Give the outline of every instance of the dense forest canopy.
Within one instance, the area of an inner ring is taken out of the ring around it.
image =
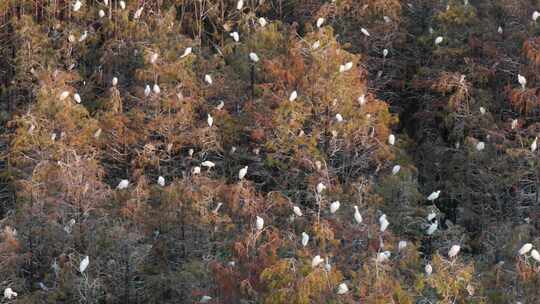
[[[0,291],[0,303],[416,303],[540,303],[540,159],[537,147],[540,128],[540,0],[297,0],[0,0]]]

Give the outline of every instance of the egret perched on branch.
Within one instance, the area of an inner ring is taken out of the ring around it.
[[[400,170],[401,166],[400,168],[400,165],[395,165],[392,169],[392,175],[396,175]]]
[[[119,2],[120,6],[120,7],[123,11],[126,7],[126,5],[125,0],[124,2],[123,0]]]
[[[79,267],[79,271],[80,273],[84,273],[84,272],[88,266],[89,264],[89,256],[85,256],[85,257],[80,263]]]
[[[382,55],[383,53],[383,58],[386,58],[389,52],[388,49],[383,49]]]
[[[531,252],[531,256],[535,261],[540,262],[540,253],[535,249],[534,248]]]
[[[183,58],[187,56],[192,53],[192,49],[191,47],[187,47],[184,51],[184,53],[179,57],[182,58]]]
[[[357,205],[355,205],[354,208],[355,209],[354,218],[357,224],[358,222],[358,224],[362,223],[363,219],[361,214],[360,213]]]
[[[391,252],[389,251],[385,251],[377,254],[376,262],[381,263],[389,260],[390,256],[391,256]]]
[[[316,187],[317,194],[318,192],[319,194],[323,192],[325,189],[326,191],[326,186],[321,182],[319,182]]]
[[[540,16],[540,12],[539,12],[535,10],[532,15],[532,19],[533,21],[537,21],[537,20]]]
[[[480,107],[479,110],[481,115],[483,115],[487,112],[486,111],[484,107]]]
[[[500,25],[497,30],[497,31],[499,34],[503,34],[503,29]]]
[[[150,94],[151,93],[151,89],[149,85],[148,84],[145,86],[144,95],[146,97],[148,97]]]
[[[151,64],[155,64],[156,63],[159,56],[159,54],[157,53],[153,53],[150,58],[150,60]]]
[[[244,5],[244,1],[242,0],[238,0],[236,8],[238,9],[236,10],[242,10],[242,9]]]
[[[431,235],[437,230],[438,226],[438,221],[434,221],[436,222],[431,223],[428,227],[426,231],[427,236],[428,235]]]
[[[344,283],[340,283],[338,287],[337,292],[338,295],[342,295],[347,293],[349,291],[347,285]]]
[[[436,214],[435,212],[431,212],[429,215],[428,213],[427,220],[430,222],[434,219],[436,218]]]
[[[7,287],[4,291],[4,298],[8,300],[10,300],[18,296],[18,293],[14,292],[12,289],[12,288]]]
[[[264,225],[264,219],[258,216],[256,218],[256,226],[257,230],[262,230]]]
[[[258,17],[258,22],[261,27],[265,27],[267,24],[267,22],[265,18],[261,17],[259,19]]]
[[[460,251],[460,246],[458,245],[452,245],[448,253],[449,258],[453,258],[457,256]]]
[[[212,127],[213,125],[213,117],[209,114],[207,114],[207,123],[209,127]]]
[[[518,82],[521,86],[523,90],[525,90],[527,82],[526,78],[523,75],[519,74],[518,75]]]
[[[325,20],[324,18],[320,17],[319,17],[316,22],[317,29],[318,28],[320,28],[324,22]]]
[[[229,35],[232,37],[235,42],[239,42],[239,36],[238,32],[235,31],[235,32],[230,33]]]
[[[200,174],[201,170],[202,169],[198,166],[196,166],[192,168],[192,175],[196,175]]]
[[[295,100],[296,100],[296,99],[298,95],[297,96],[297,92],[296,90],[292,92],[289,97],[289,101],[292,102]]]
[[[311,268],[314,268],[321,264],[324,260],[318,255],[316,255],[312,260],[311,266],[313,267]]]
[[[144,6],[141,6],[139,9],[138,8],[134,14],[134,19],[136,20],[140,18],[144,9]]]
[[[301,210],[298,206],[294,205],[296,206],[293,206],[293,212],[296,216],[300,217],[304,215],[303,214]]]
[[[360,95],[357,99],[357,100],[361,106],[365,104],[366,103],[366,99],[365,94]]]
[[[153,89],[152,89],[155,95],[156,93],[156,95],[160,94],[161,90],[158,84],[154,84],[153,87]]]
[[[105,15],[105,13],[101,8],[98,13],[99,18],[103,18]]]
[[[407,241],[403,240],[400,240],[398,244],[398,251],[401,251],[407,247]]]
[[[315,50],[319,48],[320,46],[320,41],[318,40],[316,41],[312,44],[312,49]]]
[[[437,38],[436,36],[435,42],[434,42],[436,46],[442,43],[444,39],[442,36],[438,36]]]
[[[239,180],[243,180],[244,179],[246,175],[248,170],[248,166],[246,166],[240,169],[238,174]]]
[[[77,0],[73,5],[73,10],[74,12],[78,12],[82,6],[82,2],[79,0]]]
[[[437,190],[437,191],[431,193],[427,198],[428,201],[433,201],[440,197],[441,190]]]
[[[361,28],[361,30],[362,34],[363,34],[367,37],[371,36],[370,35],[370,33],[365,28]]]
[[[96,139],[100,137],[102,130],[100,127],[94,134],[94,138],[96,138]]]
[[[212,300],[212,297],[208,296],[209,295],[204,295],[204,297],[203,295],[199,301],[201,303],[207,303]]]
[[[217,110],[222,110],[224,106],[224,101],[221,100],[220,102],[216,107]]]
[[[306,232],[302,232],[302,238],[301,243],[303,247],[307,246],[307,245],[309,241],[309,236]]]
[[[334,214],[340,207],[340,203],[339,201],[335,201],[333,202],[332,202],[330,206],[330,210],[331,214]]]
[[[209,160],[203,162],[202,161],[201,166],[209,168],[213,168],[215,165],[216,164],[211,161],[207,161]]]
[[[74,96],[74,100],[78,103],[80,104],[82,101],[82,100],[79,94],[77,93],[75,93]]]
[[[116,86],[118,83],[118,78],[117,77],[113,77],[112,80],[112,86]]]
[[[485,149],[485,143],[481,141],[477,143],[476,148],[477,151],[481,151]]]
[[[537,147],[537,141],[538,137],[535,137],[535,138],[530,147],[531,151],[532,152],[534,153],[536,151]]]
[[[213,81],[211,76],[212,75],[206,74],[204,78],[205,82],[206,82],[210,85],[214,84],[213,83]]]
[[[380,227],[380,231],[383,232],[386,230],[389,225],[386,214],[384,214],[380,216],[379,221]]]
[[[511,128],[512,130],[517,128],[518,124],[518,119],[513,119],[511,123]]]
[[[519,255],[524,255],[528,253],[533,247],[534,246],[530,243],[528,243],[524,244],[518,251]]]
[[[84,42],[82,41],[86,40],[87,36],[88,36],[88,32],[85,30],[81,36],[78,41],[80,42]]]
[[[163,176],[159,176],[157,180],[157,184],[162,187],[166,186],[165,185],[165,180]]]
[[[340,72],[345,72],[351,70],[353,66],[353,62],[347,62],[346,64],[342,65],[340,65],[340,67],[339,72],[342,73]]]
[[[425,272],[427,276],[428,274],[428,276],[432,274],[433,269],[431,264],[427,264],[425,267]]]
[[[122,179],[117,186],[117,189],[120,190],[126,189],[129,185],[129,181],[126,179]]]
[[[255,63],[259,61],[259,58],[257,54],[253,52],[251,52],[250,54],[249,52],[249,57],[251,61]]]
[[[339,123],[343,122],[343,118],[341,114],[339,113],[338,112],[335,116],[337,122]]]
[[[388,137],[388,143],[393,146],[395,143],[396,138],[394,134],[390,134]]]
[[[68,91],[63,91],[60,95],[60,100],[62,101],[66,99],[70,94],[70,92]]]

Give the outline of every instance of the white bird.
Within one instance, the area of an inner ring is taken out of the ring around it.
[[[246,175],[248,170],[248,166],[246,166],[240,169],[238,174],[239,180],[243,180],[244,179]]]
[[[213,125],[213,117],[209,114],[207,114],[207,123],[209,127],[212,127]]]
[[[299,217],[303,216],[303,214],[301,210],[298,206],[294,205],[296,206],[293,206],[293,211],[295,215]]]
[[[145,86],[144,95],[146,97],[148,97],[150,94],[151,93],[151,89],[149,85],[148,84]]]
[[[104,0],[104,5],[107,6],[108,6],[109,1],[108,3],[109,0]]]
[[[361,106],[365,104],[366,102],[365,94],[363,94],[357,98],[357,100]]]
[[[73,10],[74,12],[78,12],[82,6],[82,2],[78,0],[73,4]]]
[[[84,42],[82,41],[86,40],[87,36],[88,36],[88,32],[85,30],[81,36],[78,41],[80,42]]]
[[[235,32],[230,33],[229,35],[232,37],[235,42],[239,42],[239,36],[238,32],[235,31]]]
[[[191,158],[193,156],[194,150],[195,149],[190,148],[188,151],[188,154]]]
[[[312,44],[312,49],[315,50],[319,48],[320,46],[320,41],[318,40],[316,41]]]
[[[482,116],[483,115],[487,112],[486,111],[484,107],[480,107],[479,110]]]
[[[503,29],[500,25],[497,30],[497,31],[499,34],[503,34]]]
[[[56,138],[57,135],[54,131],[51,135],[51,139],[53,142]]]
[[[381,263],[386,261],[390,258],[391,254],[391,252],[389,251],[385,251],[377,254],[376,262]]]
[[[212,75],[206,74],[204,78],[205,82],[206,82],[210,85],[214,84],[213,83],[213,81],[211,76]]]
[[[532,15],[532,19],[533,21],[537,21],[537,20],[540,16],[540,12],[539,12],[535,10]]]
[[[101,19],[102,18],[105,16],[105,13],[101,8],[98,13],[98,15]]]
[[[297,96],[297,92],[296,90],[292,92],[289,97],[289,101],[292,102],[295,100],[296,100],[296,99],[298,95]]]
[[[398,244],[398,251],[401,251],[406,248],[408,244],[407,245],[407,241],[404,240],[400,240]]]
[[[540,253],[535,249],[534,248],[531,252],[531,256],[535,261],[540,262]]]
[[[358,224],[362,223],[363,219],[361,214],[360,213],[357,205],[355,205],[354,208],[355,209],[354,218],[357,224],[358,222]]]
[[[140,18],[144,9],[144,6],[141,6],[139,9],[138,8],[134,14],[134,18],[135,20]]]
[[[72,34],[71,33],[68,37],[68,41],[72,43],[76,40],[75,36]]]
[[[118,83],[118,78],[117,77],[113,77],[112,80],[112,86],[116,86]]]
[[[383,53],[383,58],[386,58],[389,52],[388,49],[383,49],[382,55]]]
[[[212,297],[208,296],[209,295],[204,295],[204,297],[203,295],[199,301],[201,303],[207,303],[212,300]]]
[[[201,166],[209,168],[213,168],[215,165],[216,164],[211,161],[207,161],[209,160],[203,162],[202,161]]]
[[[184,51],[184,53],[179,57],[182,58],[183,58],[187,56],[192,53],[192,47],[187,47]]]
[[[436,213],[435,212],[431,212],[429,215],[428,213],[427,220],[431,222],[436,216]]]
[[[347,285],[344,283],[340,283],[342,284],[339,284],[337,292],[338,295],[342,295],[347,293],[349,291]]]
[[[250,54],[249,52],[249,57],[251,61],[255,62],[255,63],[259,61],[259,58],[257,54],[253,52],[251,52]]]
[[[383,232],[386,230],[389,225],[389,223],[387,219],[386,214],[384,214],[380,216],[379,221],[380,227],[380,231]]]
[[[531,151],[532,152],[534,153],[537,149],[537,141],[538,137],[535,137],[535,138],[530,147]]]
[[[157,53],[153,53],[151,56],[150,60],[151,64],[155,64],[156,63],[159,56],[159,54]]]
[[[400,165],[395,165],[392,169],[392,175],[396,175],[400,170],[401,166],[400,168]]]
[[[243,6],[244,6],[244,2],[243,0],[239,0],[237,3],[237,7],[236,5],[237,10],[242,10]]]
[[[302,232],[302,238],[301,243],[303,247],[307,246],[307,245],[309,241],[309,236],[306,232]]]
[[[332,202],[330,206],[330,210],[331,214],[334,214],[340,207],[340,203],[339,201],[335,201],[333,202]]]
[[[518,124],[518,119],[513,119],[511,123],[511,128],[512,130],[517,128]]]
[[[129,185],[129,181],[126,179],[122,179],[117,186],[117,189],[120,190],[126,189]]]
[[[319,182],[316,187],[317,194],[318,192],[319,194],[326,189],[326,186],[321,182]]]
[[[434,43],[436,44],[434,45],[438,45],[442,43],[444,39],[442,36],[438,36],[438,38],[437,36]]]
[[[432,192],[427,198],[428,201],[433,201],[440,197],[441,190],[437,190],[437,191]]]
[[[220,102],[216,107],[217,110],[222,110],[224,106],[224,101],[221,100]]]
[[[163,176],[159,176],[157,180],[157,184],[162,187],[166,186],[165,185],[165,180]]]
[[[80,104],[82,101],[82,100],[79,94],[77,93],[75,93],[74,96],[74,100],[78,103]]]
[[[264,225],[264,219],[258,216],[256,218],[256,226],[257,230],[262,230]]]
[[[316,22],[317,29],[318,28],[320,28],[324,22],[325,20],[324,18],[320,17],[319,17]]]
[[[477,143],[476,148],[477,151],[481,151],[485,149],[485,143],[481,141]]]
[[[430,224],[427,229],[426,233],[427,235],[431,235],[437,230],[438,226],[438,222],[436,220],[435,222]]]
[[[192,175],[196,175],[200,174],[201,170],[202,169],[198,166],[196,166],[192,168]]]
[[[258,17],[258,22],[261,27],[265,27],[267,24],[267,22],[265,18],[261,17],[259,19]]]
[[[80,263],[79,268],[79,272],[82,273],[85,271],[89,264],[89,256],[85,256],[85,257]]]
[[[4,291],[4,298],[8,300],[10,300],[18,296],[18,293],[14,292],[12,289],[12,288],[7,287]]]
[[[314,268],[321,264],[324,260],[318,255],[316,255],[312,260],[311,266],[313,267],[311,268]]]
[[[100,127],[94,134],[94,138],[96,138],[96,139],[100,137],[102,130]]]
[[[519,74],[518,75],[518,82],[521,86],[523,90],[526,88],[527,80],[523,75]]]
[[[123,11],[126,7],[126,5],[125,1],[120,1],[119,3],[120,5],[120,7]]]
[[[524,255],[528,253],[533,247],[534,246],[530,243],[528,243],[524,244],[518,251],[519,255]]]
[[[343,118],[341,114],[339,113],[338,112],[335,116],[337,122],[339,123],[343,122]]]
[[[427,276],[428,274],[428,276],[432,274],[433,269],[431,264],[427,264],[425,267],[425,272]]]
[[[390,17],[386,16],[383,16],[383,21],[384,19],[385,23],[390,23],[392,21]]]
[[[448,253],[449,258],[453,258],[457,256],[460,251],[460,245],[453,245],[450,249]]]
[[[70,92],[68,91],[63,91],[60,96],[60,100],[62,101],[66,99],[70,94]]]
[[[394,145],[395,143],[396,138],[394,134],[390,134],[388,137],[388,142],[390,145]]]
[[[152,90],[156,95],[160,94],[161,90],[159,86],[157,85],[159,84],[154,84]]]
[[[370,35],[370,34],[365,28],[361,28],[362,35],[363,33],[364,35],[369,37]]]
[[[353,62],[347,62],[346,64],[342,65],[340,65],[340,67],[339,71],[341,72],[345,72],[351,70],[353,66]]]

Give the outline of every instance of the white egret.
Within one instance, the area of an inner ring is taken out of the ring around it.
[[[98,15],[101,19],[102,18],[106,15],[105,14],[104,10],[100,9],[98,13]]]
[[[102,130],[100,127],[94,134],[94,138],[96,138],[96,139],[100,137]]]
[[[240,169],[238,174],[239,180],[243,180],[247,174],[248,168],[248,166],[246,166]]]
[[[435,42],[434,42],[436,46],[442,43],[444,39],[442,36],[438,36],[437,38],[436,36]]]
[[[78,12],[82,6],[82,2],[79,0],[77,0],[73,5],[73,10],[74,12]]]
[[[398,244],[398,251],[401,251],[406,248],[408,244],[407,241],[404,240],[400,240]]]
[[[539,12],[535,10],[532,15],[532,19],[533,21],[537,21],[537,20],[540,16],[540,12]]]
[[[140,6],[142,7],[138,8],[134,14],[134,19],[136,20],[140,18],[144,9],[144,6]]]
[[[187,56],[192,53],[192,49],[191,47],[187,47],[184,51],[184,53],[179,57],[182,58],[183,58]]]
[[[296,216],[300,217],[304,215],[303,214],[301,210],[298,206],[294,205],[296,206],[293,206],[293,212]]]
[[[306,232],[302,232],[302,238],[301,243],[303,247],[307,246],[307,245],[309,241],[309,236]]]
[[[209,160],[203,162],[202,161],[201,166],[209,168],[213,168],[215,165],[216,164],[211,161],[207,161]]]
[[[197,166],[196,166],[192,168],[192,175],[197,175],[201,173],[201,167]]]
[[[35,129],[35,125],[33,124],[29,127],[28,132],[30,134],[32,134]]]
[[[262,230],[264,225],[264,219],[258,216],[256,218],[256,226],[257,230]]]
[[[442,190],[439,190],[432,192],[427,198],[428,201],[433,201],[439,198],[441,191]]]
[[[224,106],[224,101],[221,100],[220,102],[216,107],[217,110],[222,110]]]
[[[385,15],[384,17],[383,15],[383,21],[384,19],[385,23],[390,23],[392,21],[390,17]]]
[[[366,99],[365,94],[360,95],[357,99],[357,100],[361,106],[365,104],[366,103]]]
[[[391,252],[389,251],[385,251],[377,254],[376,262],[381,263],[389,260],[390,256],[391,256]]]
[[[480,107],[479,110],[481,115],[483,115],[487,112],[486,111],[484,107]]]
[[[320,41],[318,40],[314,42],[311,47],[312,47],[313,50],[315,50],[319,48],[320,46]]]
[[[362,34],[363,34],[368,37],[370,36],[370,33],[365,28],[361,28],[361,30]]]
[[[238,9],[236,10],[242,10],[242,9],[244,5],[244,1],[242,0],[238,0],[236,8]]]
[[[157,53],[153,53],[150,58],[150,60],[151,64],[155,64],[156,63],[159,56],[159,54]]]
[[[320,17],[319,17],[316,22],[317,29],[318,28],[320,28],[324,22],[325,20],[324,18]]]
[[[383,49],[382,55],[383,53],[383,58],[386,58],[389,52],[388,49]]]
[[[148,97],[150,94],[151,93],[151,89],[149,85],[148,84],[145,86],[144,95],[146,97]]]
[[[360,213],[357,205],[355,205],[354,208],[355,209],[354,218],[357,224],[358,222],[358,224],[362,223],[363,219],[361,214]]]
[[[396,175],[400,170],[401,166],[400,168],[400,165],[395,165],[392,169],[392,175]]]
[[[448,253],[449,258],[453,258],[457,256],[460,251],[460,245],[452,245]]]
[[[531,252],[531,256],[535,261],[540,262],[540,253],[535,249],[534,248]]]
[[[204,297],[203,295],[199,301],[201,303],[207,303],[213,299],[213,298],[207,295],[204,295]]]
[[[124,2],[123,0],[119,2],[120,6],[120,7],[123,11],[126,7],[126,5],[125,0]]]
[[[339,113],[338,112],[335,116],[337,122],[339,123],[343,122],[343,118],[341,114]]]
[[[18,296],[18,293],[17,293],[12,290],[13,289],[9,287],[4,290],[4,298],[8,300],[10,300]]]
[[[330,206],[330,210],[331,214],[334,214],[340,207],[340,203],[339,201],[335,201],[333,202],[332,202]]]
[[[188,151],[188,155],[191,157],[192,157],[194,153],[194,149],[190,148]]]
[[[534,153],[537,149],[537,141],[538,137],[535,137],[535,138],[530,147],[531,151],[532,152]]]
[[[524,244],[518,251],[519,255],[524,255],[528,253],[533,247],[534,246],[530,243],[528,243]]]
[[[258,22],[261,27],[265,27],[267,24],[267,22],[265,18],[261,17],[259,19],[258,17]]]
[[[342,295],[347,293],[349,291],[347,285],[344,283],[340,283],[342,284],[339,284],[337,292],[338,295]]]
[[[85,39],[86,41],[86,39],[88,35],[88,31],[85,30],[81,36],[78,41],[81,42],[83,42]]]
[[[322,162],[318,160],[316,161],[315,162],[315,166],[318,172],[319,171],[320,171],[322,167]]]
[[[388,143],[393,146],[395,144],[396,138],[394,134],[390,134],[388,137]]]
[[[295,100],[296,100],[296,99],[298,95],[296,90],[292,92],[289,97],[289,101],[292,102]]]
[[[316,187],[317,194],[318,192],[319,194],[323,192],[325,189],[326,191],[326,186],[321,182],[319,182]]]
[[[157,184],[162,187],[166,186],[165,185],[165,178],[163,176],[159,176],[157,180]]]
[[[80,263],[79,267],[79,271],[80,273],[84,273],[84,272],[88,266],[89,264],[89,256],[85,256],[85,257]]]
[[[388,228],[389,224],[386,214],[384,214],[380,216],[379,221],[380,227],[380,231],[383,232]]]
[[[431,275],[433,270],[432,266],[431,264],[427,264],[425,267],[425,272],[427,276]]]
[[[312,260],[311,266],[313,267],[311,268],[314,268],[321,264],[324,260],[318,255],[316,255]]]
[[[204,77],[205,82],[206,82],[210,85],[214,84],[213,83],[213,81],[211,75],[207,74]]]
[[[207,123],[209,127],[212,127],[213,125],[213,117],[209,114],[207,114]]]
[[[235,31],[236,32],[233,32],[229,34],[233,39],[235,42],[239,42],[239,33]]]
[[[341,72],[345,72],[351,70],[353,66],[353,62],[348,62],[345,64],[340,66],[340,67],[339,71]]]
[[[63,91],[60,95],[60,100],[62,101],[66,99],[70,94],[70,92],[68,91]]]
[[[113,77],[112,80],[112,86],[116,86],[118,83],[118,78],[117,77]]]
[[[428,226],[426,233],[427,235],[431,235],[437,230],[438,226],[438,221],[436,221],[432,223]]]
[[[499,34],[503,34],[503,29],[500,25],[497,30],[497,31]]]
[[[82,101],[81,96],[77,93],[75,93],[74,96],[74,100],[78,103],[80,104]]]
[[[154,84],[152,90],[156,95],[160,94],[161,90],[158,84]]]
[[[518,82],[521,86],[523,90],[525,90],[527,82],[527,80],[523,75],[519,74],[518,75]]]
[[[429,215],[428,213],[427,220],[431,222],[432,220],[436,218],[436,214],[435,212],[431,212]]]
[[[257,54],[253,52],[251,52],[250,54],[249,52],[249,57],[251,61],[255,62],[255,63],[259,61],[259,58]]]
[[[481,141],[477,143],[476,148],[477,151],[481,151],[485,149],[485,143]]]
[[[513,119],[511,123],[511,128],[512,130],[517,128],[518,124],[518,119]]]
[[[117,186],[117,189],[120,190],[126,189],[129,185],[129,181],[126,179],[122,179]]]
[[[68,37],[68,41],[71,43],[75,42],[76,39],[74,35],[72,34],[71,33]]]

